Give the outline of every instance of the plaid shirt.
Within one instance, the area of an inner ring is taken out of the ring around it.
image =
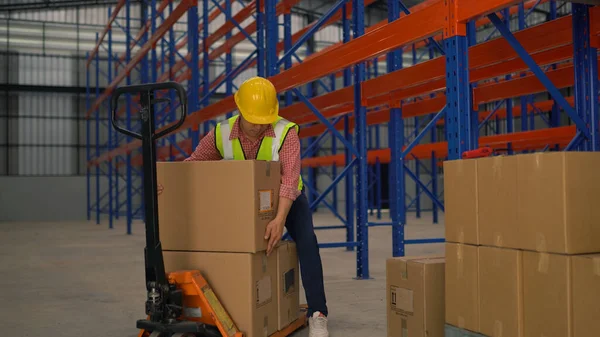
[[[281,165],[281,175],[280,196],[295,200],[301,193],[298,189],[299,178],[301,170],[300,150],[301,148],[299,138],[297,132],[289,132],[285,138],[279,154],[279,161]],[[255,160],[262,140],[266,136],[275,137],[275,133],[271,125],[269,126],[262,136],[255,141],[248,139],[241,131],[239,124],[239,119],[237,119],[232,128],[229,139],[232,140],[238,138],[243,149],[246,159],[251,160]],[[191,155],[183,161],[208,161],[221,160],[222,158],[215,145],[215,133],[213,128],[200,142]]]

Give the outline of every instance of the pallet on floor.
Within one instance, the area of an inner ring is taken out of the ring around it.
[[[445,327],[445,337],[486,337],[486,336],[470,331],[456,327],[446,324]]]

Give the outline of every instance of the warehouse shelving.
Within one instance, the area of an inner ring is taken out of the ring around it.
[[[124,59],[125,69],[116,73],[105,93],[90,97],[89,117],[98,116],[112,90],[125,78],[130,84],[132,71],[141,60],[141,82],[172,79],[188,83],[190,113],[181,130],[158,149],[160,160],[181,160],[194,149],[201,135],[214,120],[235,110],[230,81],[244,69],[257,65],[257,74],[269,77],[283,96],[281,115],[302,125],[301,139],[315,139],[304,154],[304,168],[333,168],[332,184],[321,191],[316,191],[314,173],[305,174],[308,194],[314,207],[322,202],[341,220],[346,231],[346,241],[333,243],[321,243],[322,247],[344,247],[357,250],[356,278],[369,278],[368,233],[370,225],[392,225],[393,255],[405,255],[405,245],[443,242],[443,238],[407,239],[404,234],[407,210],[405,175],[416,182],[420,193],[425,193],[439,210],[444,210],[437,181],[440,160],[457,160],[464,151],[486,145],[513,153],[542,150],[598,150],[598,47],[600,40],[600,7],[571,3],[572,12],[558,17],[556,1],[472,0],[429,0],[409,9],[397,0],[388,0],[388,21],[365,29],[364,8],[371,0],[340,0],[317,21],[294,35],[289,28],[290,10],[298,1],[259,0],[248,4],[238,14],[228,12],[230,1],[214,10],[225,9],[229,20],[210,36],[205,24],[199,31],[198,2],[182,0],[176,8],[168,1],[169,15],[155,28],[157,17],[152,15],[150,38],[145,31],[140,40],[142,46],[132,58],[129,51]],[[126,163],[127,217],[129,223],[135,212],[131,204],[134,190],[133,175],[140,169],[139,142],[115,137],[107,152],[88,156],[90,175],[95,169],[97,182],[104,168],[110,181],[113,167],[120,170]],[[391,223],[369,223],[369,165],[376,171],[381,164],[389,164],[390,211]],[[230,55],[231,48],[255,32],[257,51],[233,70],[230,63],[225,73],[210,81],[207,65],[223,54]],[[311,34],[336,21],[342,21],[343,41],[301,59],[294,52]],[[159,63],[155,56],[149,61],[146,54],[169,30],[170,69],[160,77],[155,75]],[[171,26],[187,12],[187,55],[175,63],[175,39]],[[550,11],[547,22],[525,28],[525,16],[541,3],[549,3]],[[336,199],[331,206],[325,199],[343,179],[345,183],[345,217],[338,213]],[[210,52],[209,46],[255,12],[257,20]],[[431,160],[430,183],[421,182],[421,175],[408,168],[408,161]],[[368,129],[381,133],[375,126],[387,124],[388,144],[369,144]],[[336,141],[330,155],[314,156],[320,142],[330,137]],[[414,60],[419,61],[418,52],[431,58],[404,68],[403,47],[410,48]],[[329,89],[321,95],[304,94],[298,87],[312,84],[324,88],[330,81]],[[384,63],[388,73],[368,78],[366,66]],[[477,31],[492,25],[501,36],[487,41],[488,33],[478,42]],[[224,82],[228,88],[226,97],[211,104],[209,100]],[[202,4],[202,24],[210,21],[209,1]],[[405,136],[405,124],[411,119],[415,121],[413,136]],[[280,42],[277,18],[284,15],[284,37]],[[123,118],[131,124],[131,104],[126,104]],[[510,31],[509,15],[517,16],[518,28]],[[539,127],[532,122],[535,116],[546,121],[549,127]],[[343,88],[335,88],[335,77],[343,77]],[[120,212],[112,209],[112,198],[106,210],[111,216]],[[515,130],[516,120],[522,121],[520,132]],[[571,96],[563,97],[569,87],[574,89]],[[548,93],[551,99],[541,100],[538,96]],[[118,4],[127,9],[129,1],[122,1]],[[163,125],[171,122],[165,112]],[[128,33],[127,46],[133,43]],[[515,97],[521,103],[513,107]]]

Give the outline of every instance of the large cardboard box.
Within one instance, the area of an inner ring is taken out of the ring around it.
[[[478,270],[478,246],[450,243],[446,243],[445,298],[445,317],[447,323],[457,327],[475,332],[479,332],[479,293]]]
[[[445,238],[447,242],[453,242],[479,245],[477,206],[477,195],[478,191],[477,180],[477,160],[453,160],[444,162],[444,189],[445,211]]]
[[[540,336],[549,337],[573,337],[573,313],[571,309],[573,301],[571,294],[571,273],[572,265],[570,256],[554,254],[523,251],[523,293],[524,307],[523,328],[525,337],[536,337]]]
[[[164,250],[199,251],[247,252],[252,253],[266,250],[267,242],[264,237],[266,226],[274,217],[277,210],[280,181],[280,164],[275,162],[255,161],[214,161],[210,162],[162,162],[157,164],[157,181],[159,186],[158,205],[161,239]]]
[[[600,152],[555,152],[518,155],[518,210],[520,248],[527,250],[546,252],[575,254],[600,252],[600,206],[600,176],[598,172],[600,165]]]
[[[477,160],[478,212],[479,236],[479,244],[489,246],[519,248],[520,228],[517,217],[518,200],[517,179],[517,156],[495,156]]]
[[[216,295],[239,329],[243,332],[245,337],[267,337],[278,330],[277,281],[277,254],[271,254],[268,258],[264,252],[256,253],[176,252],[172,251],[164,251],[165,268],[167,272],[186,269],[199,270],[213,289]],[[194,308],[187,308],[189,312]]]
[[[299,295],[300,291],[299,276],[299,268],[298,257],[295,243],[291,241],[283,241],[277,248],[277,278],[278,316],[278,329],[281,330],[296,320],[299,314]]]
[[[419,337],[423,336],[434,337],[444,337],[444,258],[436,256],[431,257],[413,257],[391,258],[387,260],[386,268],[387,280],[387,337]]]
[[[479,298],[480,320],[480,332],[484,335],[491,337],[523,337],[523,312],[522,251],[518,250],[480,246],[478,251],[479,261]]]
[[[595,254],[591,255],[585,255],[573,256],[572,260],[573,266],[572,286],[573,300],[573,311],[574,325],[573,327],[574,337],[597,337],[600,333],[600,254]]]

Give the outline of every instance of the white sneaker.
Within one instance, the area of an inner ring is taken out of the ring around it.
[[[328,321],[326,316],[317,311],[317,312],[313,313],[312,317],[309,317],[309,337],[328,337],[329,335],[327,327],[327,323]]]

